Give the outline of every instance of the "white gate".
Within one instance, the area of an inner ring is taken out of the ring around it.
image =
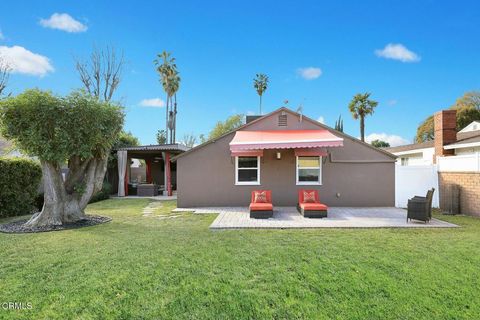
[[[395,207],[407,207],[408,200],[414,196],[425,196],[428,189],[435,188],[432,204],[433,207],[439,207],[439,198],[438,175],[436,165],[408,166],[395,165]]]

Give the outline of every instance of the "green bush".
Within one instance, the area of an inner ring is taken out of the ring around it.
[[[94,195],[92,197],[89,203],[92,203],[108,199],[110,196],[112,192],[112,186],[110,183],[106,182],[104,182],[102,187],[101,191],[100,191]]]
[[[7,217],[20,215],[31,214],[36,208],[35,200],[37,196],[42,175],[41,168],[39,164],[31,160],[20,158],[0,158],[0,217]]]

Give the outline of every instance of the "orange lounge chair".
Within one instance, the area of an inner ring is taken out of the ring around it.
[[[327,217],[328,207],[324,204],[320,203],[318,190],[310,190],[300,189],[298,192],[298,198],[297,209],[304,217],[313,218],[322,218]]]
[[[271,190],[254,190],[251,194],[251,202],[249,207],[250,213],[250,218],[261,219],[267,219],[273,216],[273,207],[271,197]]]

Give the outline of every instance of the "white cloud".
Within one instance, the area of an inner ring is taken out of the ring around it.
[[[258,113],[250,110],[249,111],[248,110],[246,114],[249,115],[255,115]]]
[[[0,40],[4,40],[5,38],[5,37],[1,30],[0,31]]]
[[[375,50],[375,54],[379,57],[389,59],[398,60],[404,62],[417,62],[421,59],[418,55],[401,44],[396,44],[390,43],[385,46],[385,48],[381,49]]]
[[[140,106],[145,107],[156,107],[158,108],[165,107],[165,101],[159,98],[153,98],[149,99],[143,99],[139,104]]]
[[[387,104],[390,106],[393,106],[397,104],[398,102],[398,100],[392,99],[388,101],[387,100]]]
[[[373,133],[366,136],[365,139],[366,142],[370,143],[374,140],[379,140],[384,141],[389,143],[391,147],[399,146],[402,145],[409,144],[410,142],[402,137],[397,135],[391,135],[384,133]]]
[[[319,78],[322,74],[322,72],[320,68],[314,67],[307,67],[305,68],[301,68],[297,69],[297,74],[306,80],[313,80]]]
[[[20,46],[14,46],[10,47],[6,46],[0,46],[0,55],[10,67],[12,72],[37,76],[43,76],[50,72],[54,72],[54,69],[47,57],[34,53]]]
[[[325,124],[325,120],[323,116],[319,116],[321,117],[318,117],[317,121],[323,124]]]
[[[85,32],[88,28],[87,26],[76,20],[68,14],[64,13],[53,13],[49,19],[40,19],[40,25],[47,28],[56,29],[72,33]]]

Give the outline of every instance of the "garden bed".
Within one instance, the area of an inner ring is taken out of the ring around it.
[[[0,232],[7,233],[31,233],[44,232],[66,230],[70,229],[74,229],[96,225],[108,222],[112,220],[111,218],[102,216],[92,215],[86,215],[85,219],[80,220],[76,222],[66,224],[57,226],[46,226],[33,228],[25,226],[25,224],[29,219],[24,219],[11,222],[6,224],[0,225]]]

